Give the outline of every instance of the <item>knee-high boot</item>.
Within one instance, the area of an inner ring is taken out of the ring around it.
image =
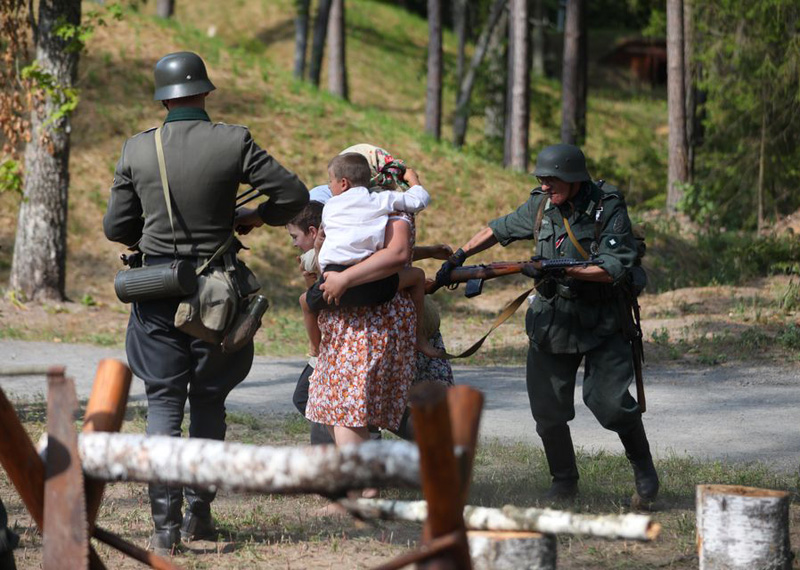
[[[194,540],[217,540],[218,534],[211,513],[211,502],[215,499],[216,492],[212,491],[185,487],[184,492],[187,502],[187,509],[180,529],[181,537],[185,540],[189,541]]]
[[[659,490],[659,478],[653,463],[649,445],[641,419],[633,429],[619,436],[626,452],[626,456],[631,464],[634,472],[636,492],[633,499],[634,507],[646,507],[655,500]]]
[[[149,494],[151,506],[151,511],[155,529],[150,542],[150,548],[160,554],[169,554],[180,542],[180,534],[182,499],[181,488],[160,484],[149,484]]]
[[[544,497],[549,500],[569,500],[574,499],[578,492],[578,473],[573,445],[569,428],[567,425],[543,429],[536,428],[542,440],[552,479],[551,487]]]

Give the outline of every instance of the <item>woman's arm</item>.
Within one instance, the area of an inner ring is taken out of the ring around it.
[[[451,246],[444,244],[437,244],[430,246],[414,246],[413,261],[433,258],[434,259],[445,260],[454,253]]]
[[[324,272],[325,281],[321,287],[324,299],[338,304],[338,300],[348,288],[385,278],[401,270],[407,263],[410,257],[410,246],[411,228],[409,223],[402,219],[393,219],[386,225],[385,242],[385,247],[364,260],[341,272]]]

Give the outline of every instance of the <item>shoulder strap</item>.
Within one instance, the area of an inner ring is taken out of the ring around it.
[[[174,226],[165,160],[161,135],[162,127],[157,127],[155,134],[155,139],[159,170],[161,179],[162,186],[173,237],[174,254],[177,260],[178,255],[176,234]],[[211,257],[206,260],[201,266],[196,269],[196,275],[200,275],[208,266],[230,247],[234,238],[234,232],[224,241]]]
[[[534,232],[533,230],[534,242],[533,246],[534,250],[534,255],[536,252],[536,248],[538,244],[538,237],[541,227],[543,220],[544,212],[549,202],[549,198],[545,199],[545,196],[543,195],[538,207],[534,225]]]
[[[155,140],[158,163],[162,186],[172,233],[174,254],[176,258],[178,257],[177,242],[173,219],[166,167],[161,135],[162,129],[160,125],[155,132]]]

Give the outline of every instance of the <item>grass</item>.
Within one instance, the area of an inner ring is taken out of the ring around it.
[[[221,493],[214,505],[214,515],[221,533],[220,542],[191,542],[189,549],[175,560],[184,568],[327,568],[331,567],[364,568],[374,566],[414,546],[420,536],[421,526],[409,523],[376,522],[365,525],[351,520],[316,516],[313,512],[325,503],[317,497]],[[800,513],[797,503],[798,474],[773,472],[767,465],[702,462],[673,454],[656,461],[663,486],[653,519],[662,525],[662,533],[655,542],[642,543],[559,536],[559,568],[574,569],[638,568],[696,568],[694,496],[695,485],[707,483],[728,484],[787,490],[791,493],[792,540],[797,544]],[[543,506],[538,500],[549,485],[546,462],[542,449],[521,443],[511,444],[495,440],[481,442],[475,461],[470,504],[488,506]],[[555,505],[582,513],[626,513],[633,483],[630,466],[621,454],[578,450],[577,457],[581,476],[579,500],[571,505]],[[144,547],[151,529],[146,487],[140,484],[122,483],[108,486],[100,515],[99,524]],[[239,413],[228,414],[228,440],[263,445],[297,445],[307,442],[307,423],[297,415],[261,416]],[[37,568],[41,562],[41,538],[33,529],[19,499],[4,475],[0,476],[0,492],[9,510],[11,525],[23,540],[15,555],[19,569]],[[45,429],[45,401],[39,400],[14,402],[17,412],[34,442]],[[123,432],[144,432],[145,408],[129,405]],[[100,545],[99,552],[110,567],[126,569],[138,566]],[[419,492],[387,490],[381,495],[389,498],[418,499]]]

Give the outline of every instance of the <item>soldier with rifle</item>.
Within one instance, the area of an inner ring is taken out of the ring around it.
[[[641,337],[634,288],[643,288],[644,273],[638,263],[640,257],[624,200],[616,188],[591,181],[583,152],[573,145],[561,144],[545,147],[538,155],[534,173],[540,184],[517,210],[490,222],[444,263],[436,276],[436,287],[451,284],[466,259],[499,243],[504,246],[521,239],[534,239],[534,262],[523,264],[520,272],[534,279],[536,293],[526,315],[526,328],[529,339],[526,380],[532,413],[544,447],[553,482],[545,498],[573,500],[578,491],[578,471],[568,422],[574,418],[574,391],[578,366],[584,361],[583,400],[603,427],[618,433],[635,475],[634,506],[649,506],[656,497],[660,485],[641,418],[644,405],[643,391],[639,391],[639,403],[627,391],[641,363]],[[585,264],[559,264],[553,260],[585,260]]]

